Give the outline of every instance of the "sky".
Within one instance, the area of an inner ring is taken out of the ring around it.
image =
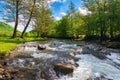
[[[0,0],[0,20],[2,20],[4,14],[5,8],[4,9],[5,5],[3,1],[5,0]]]
[[[51,4],[51,9],[54,17],[56,20],[61,18],[62,16],[66,15],[67,11],[68,11],[68,7],[69,7],[71,1],[74,3],[76,10],[79,10],[79,7],[82,7],[82,1],[80,0],[52,0],[56,2],[53,2],[52,6]]]
[[[82,10],[82,1],[81,0],[50,0],[51,6],[50,4],[50,8],[52,12],[52,16],[53,16],[55,20],[59,20],[63,17],[61,16],[65,16],[67,14],[68,8],[70,4],[71,1],[74,3],[76,10],[80,11],[80,12],[84,14],[87,12],[84,10]],[[0,0],[0,21],[3,21],[3,19],[5,12],[5,8],[4,10],[5,5],[4,0]],[[10,23],[9,24],[13,26],[14,26],[14,22]],[[20,27],[21,32],[23,29],[23,27]]]

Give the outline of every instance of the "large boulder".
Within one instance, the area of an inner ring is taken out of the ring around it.
[[[46,48],[47,47],[43,45],[39,45],[37,46],[38,50],[45,50]]]
[[[54,64],[54,69],[56,72],[60,72],[64,74],[69,74],[73,72],[74,70],[74,66],[71,64],[67,64],[63,63],[65,64],[60,63],[56,63],[58,64]]]

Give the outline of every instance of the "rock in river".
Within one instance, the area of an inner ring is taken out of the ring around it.
[[[59,63],[55,64],[54,65],[54,69],[56,72],[60,72],[64,74],[68,74],[73,72],[74,68],[72,64],[67,64],[63,63],[65,64]]]
[[[38,45],[37,49],[38,47],[38,50],[42,50],[46,49],[46,46]]]

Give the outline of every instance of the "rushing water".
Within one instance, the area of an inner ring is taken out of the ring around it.
[[[87,46],[83,43],[80,44],[82,44],[81,46],[77,46],[79,42],[59,41],[61,40],[53,40],[51,41],[37,42],[33,42],[24,44],[24,46],[20,45],[19,49],[15,52],[14,50],[12,53],[13,54],[18,53],[18,55],[23,56],[30,56],[30,58],[21,58],[21,57],[14,60],[9,61],[8,64],[10,66],[18,67],[22,68],[27,66],[28,68],[28,64],[32,69],[34,68],[38,69],[38,73],[44,70],[47,72],[49,77],[54,77],[53,73],[54,74],[55,74],[53,70],[52,72],[49,71],[54,69],[51,66],[55,63],[75,63],[80,66],[76,67],[74,67],[74,70],[72,74],[70,75],[59,75],[58,79],[52,78],[47,78],[47,80],[89,80],[87,79],[94,80],[120,80],[120,66],[116,64],[120,64],[120,57],[119,53],[114,53],[110,56],[111,55],[107,55],[107,58],[109,59],[102,60],[97,58],[91,54],[79,54],[81,53],[84,46]],[[36,45],[39,44],[46,46],[46,50],[37,50],[37,49]],[[37,77],[33,80],[43,80],[45,79],[40,79],[40,77]],[[77,61],[73,60],[75,59],[79,59]],[[30,80],[28,79],[26,78],[26,80]],[[94,49],[94,44],[93,47]],[[77,54],[74,54],[75,53]]]

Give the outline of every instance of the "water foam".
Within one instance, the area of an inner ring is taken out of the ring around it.
[[[101,60],[91,55],[87,55],[89,54],[85,55],[77,55],[76,57],[82,58],[81,59],[81,60],[77,62],[80,63],[86,61],[88,66],[89,64],[90,66],[91,67],[87,67],[92,70],[91,77],[95,77],[97,72],[98,74],[99,72],[99,74],[111,79],[118,80],[120,79],[120,70],[115,67],[111,65],[105,60]]]
[[[46,59],[56,57],[56,55],[54,55],[46,53],[35,53],[31,55],[31,56],[35,58]]]

